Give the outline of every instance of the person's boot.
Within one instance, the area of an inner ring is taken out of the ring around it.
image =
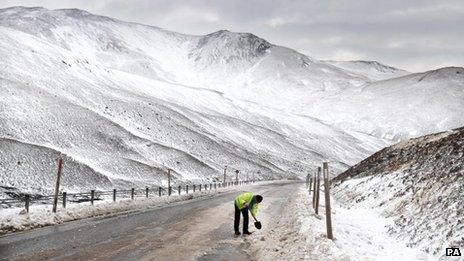
[[[238,231],[235,231],[235,235],[238,236],[242,234]]]
[[[253,234],[251,233],[253,232],[245,231],[243,233],[244,236],[249,235]]]

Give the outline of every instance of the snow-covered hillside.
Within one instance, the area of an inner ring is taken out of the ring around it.
[[[360,60],[356,61],[334,61],[330,60],[325,62],[328,63],[354,73],[362,75],[372,81],[378,80],[382,80],[392,78],[403,76],[410,73],[407,71],[382,64],[376,61],[364,61]]]
[[[447,67],[427,72],[411,74],[397,78],[374,82],[345,91],[342,96],[334,95],[318,102],[311,112],[317,117],[322,118],[328,123],[335,125],[346,130],[355,130],[370,134],[377,137],[391,139],[395,141],[459,127],[463,125],[464,109],[464,67]]]
[[[448,73],[422,78],[433,71],[375,83],[362,74],[344,69],[306,56],[288,48],[274,45],[250,33],[233,33],[225,30],[202,36],[185,35],[150,26],[125,22],[75,9],[51,10],[40,8],[14,7],[0,10],[0,154],[0,183],[2,187],[12,187],[23,191],[47,193],[52,190],[58,154],[66,154],[63,182],[65,190],[100,189],[159,184],[166,181],[162,169],[172,168],[176,180],[184,182],[199,179],[219,179],[226,164],[230,171],[240,168],[242,177],[260,172],[261,177],[299,177],[323,160],[331,160],[336,171],[343,170],[398,138],[451,128],[464,123],[464,82],[461,68],[442,69]]]
[[[443,256],[447,247],[464,247],[464,226],[463,222],[464,208],[464,128],[455,130],[426,136],[401,142],[378,152],[349,169],[337,177],[333,193],[344,205],[376,209],[380,210],[384,216],[391,219],[393,224],[389,226],[389,232],[409,242],[411,246],[417,246],[434,255]]]

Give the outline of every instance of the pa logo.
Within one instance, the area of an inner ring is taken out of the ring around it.
[[[446,248],[446,256],[461,256],[461,253],[459,248]]]

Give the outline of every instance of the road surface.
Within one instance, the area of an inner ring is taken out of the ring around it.
[[[32,230],[0,237],[0,259],[15,260],[157,260],[250,260],[254,258],[247,252],[249,246],[246,238],[233,236],[233,200],[238,192],[233,190],[223,193],[171,204],[167,206],[104,218],[95,218],[69,222],[64,224]],[[251,185],[242,187],[237,190],[250,191],[264,195],[264,200],[260,206],[258,217],[266,216],[264,226],[272,226],[273,220],[279,219],[285,207],[285,203],[295,192],[299,184],[294,182],[282,182],[278,183]],[[260,231],[256,231],[251,237],[260,236]]]

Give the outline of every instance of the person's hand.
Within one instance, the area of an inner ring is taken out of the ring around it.
[[[248,205],[249,204],[245,203],[244,202],[243,207],[248,207]]]

